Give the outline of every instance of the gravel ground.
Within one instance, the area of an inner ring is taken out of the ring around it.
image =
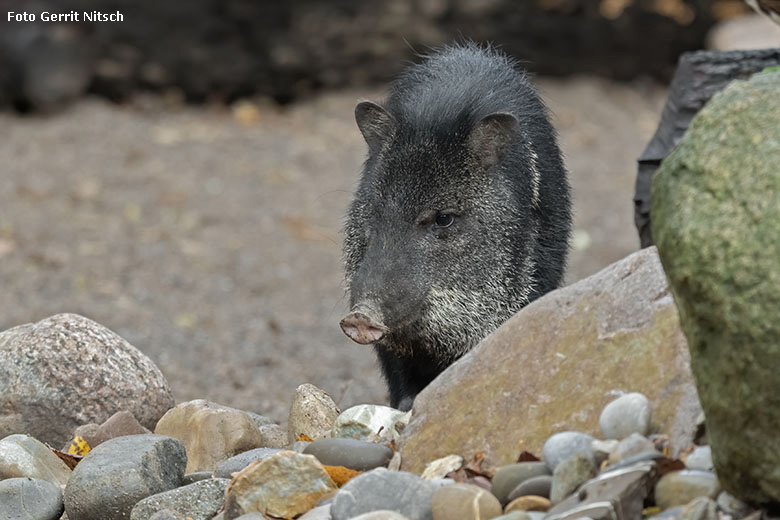
[[[357,402],[386,402],[385,389],[371,350],[348,341],[337,325],[347,306],[341,285],[340,228],[366,149],[351,116],[356,100],[379,97],[379,92],[348,91],[327,94],[283,109],[263,103],[232,110],[221,107],[181,107],[162,98],[141,98],[122,107],[89,98],[59,114],[21,118],[0,113],[0,330],[65,311],[83,314],[114,330],[150,356],[168,377],[178,401],[201,398],[257,412],[284,422],[295,386],[307,381],[324,388],[344,407]],[[635,160],[654,130],[664,100],[664,88],[647,84],[618,85],[594,77],[539,81],[542,93],[553,111],[575,191],[575,237],[567,280],[573,281],[593,273],[639,247],[631,214]]]

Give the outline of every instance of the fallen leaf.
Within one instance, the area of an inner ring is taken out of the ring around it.
[[[533,454],[527,451],[523,451],[517,458],[517,462],[539,462],[541,458],[539,458]]]
[[[84,456],[67,453],[62,452],[56,449],[50,448],[72,471],[76,466],[83,458]]]
[[[82,436],[77,436],[72,439],[66,451],[67,454],[80,456],[83,457],[91,450],[91,446],[89,444]]]

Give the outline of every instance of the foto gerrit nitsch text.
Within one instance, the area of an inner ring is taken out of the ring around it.
[[[122,13],[118,11],[109,13],[98,11],[70,11],[66,13],[56,13],[44,11],[37,13],[7,11],[7,21],[12,22],[34,22],[38,21],[47,22],[120,22],[124,21],[124,17]]]

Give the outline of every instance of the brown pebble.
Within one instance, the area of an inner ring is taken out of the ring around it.
[[[518,498],[510,502],[504,509],[504,514],[516,511],[536,511],[545,512],[549,510],[551,506],[551,503],[549,499],[540,496],[530,495],[526,495]]]
[[[443,486],[435,491],[432,501],[432,514],[433,520],[486,520],[501,516],[501,503],[488,491],[472,484],[457,483],[451,485]]]

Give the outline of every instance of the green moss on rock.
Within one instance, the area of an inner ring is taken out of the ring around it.
[[[746,81],[735,81],[713,98],[695,118],[677,149],[664,161],[654,179],[652,196],[653,234],[678,307],[683,328],[691,350],[691,364],[705,413],[715,466],[725,488],[737,497],[754,502],[780,501],[780,72],[763,72]]]

